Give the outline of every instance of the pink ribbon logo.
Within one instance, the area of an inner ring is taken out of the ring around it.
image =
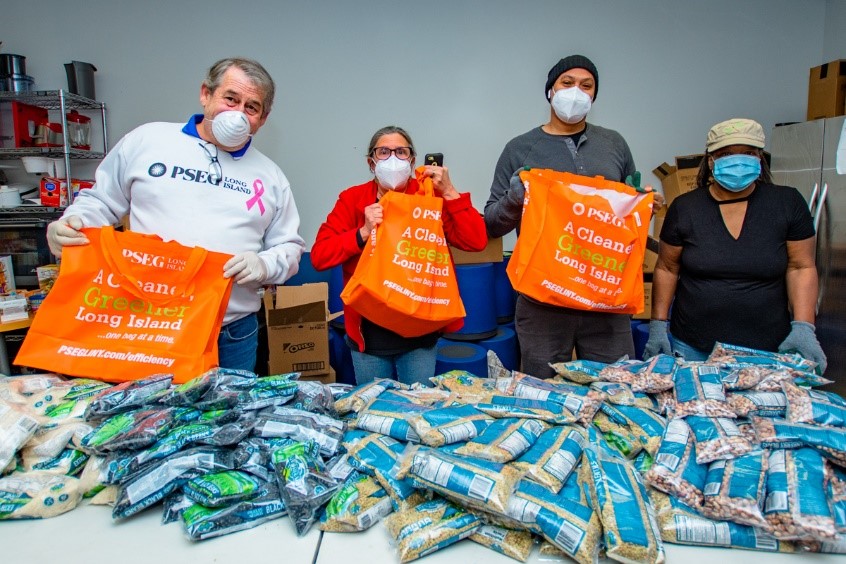
[[[246,203],[248,211],[257,204],[260,211],[260,215],[264,215],[265,211],[265,207],[261,198],[264,193],[264,188],[263,184],[260,179],[256,179],[253,184],[254,194]]]

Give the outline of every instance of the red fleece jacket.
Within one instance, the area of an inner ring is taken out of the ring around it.
[[[375,180],[351,187],[341,192],[335,206],[319,229],[310,253],[311,261],[316,270],[325,270],[342,263],[344,285],[348,282],[358,263],[362,250],[358,245],[356,233],[365,223],[364,209],[377,201],[377,186]],[[443,223],[445,236],[449,244],[464,251],[477,252],[484,249],[488,240],[483,217],[472,205],[469,193],[461,193],[459,199],[443,201]],[[344,308],[345,328],[348,336],[359,345],[359,350],[365,350],[361,330],[361,315],[345,304]],[[411,178],[403,193],[417,193],[418,182]]]

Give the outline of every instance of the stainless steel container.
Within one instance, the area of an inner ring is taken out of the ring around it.
[[[25,56],[14,54],[0,54],[0,76],[21,75],[26,75]]]
[[[14,75],[0,76],[0,90],[12,92],[29,92],[33,90],[34,81],[32,76],[15,74]]]

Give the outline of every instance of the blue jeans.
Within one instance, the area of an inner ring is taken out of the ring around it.
[[[258,321],[255,314],[250,314],[243,318],[222,326],[218,339],[219,367],[228,368],[255,371],[258,342]]]
[[[359,352],[351,347],[351,354],[355,374],[356,384],[361,385],[372,381],[378,378],[397,379],[404,384],[412,384],[418,382],[426,386],[432,387],[430,378],[434,377],[437,353],[437,344],[429,348],[419,348],[402,354],[379,356]]]
[[[680,357],[689,362],[701,362],[706,360],[710,356],[710,352],[703,352],[675,338],[672,341],[673,352],[675,356]]]

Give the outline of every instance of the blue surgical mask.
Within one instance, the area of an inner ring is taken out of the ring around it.
[[[754,156],[738,154],[740,155],[730,155],[715,159],[713,167],[713,175],[716,181],[724,188],[732,192],[740,192],[749,187],[761,175],[761,163],[759,158]]]

